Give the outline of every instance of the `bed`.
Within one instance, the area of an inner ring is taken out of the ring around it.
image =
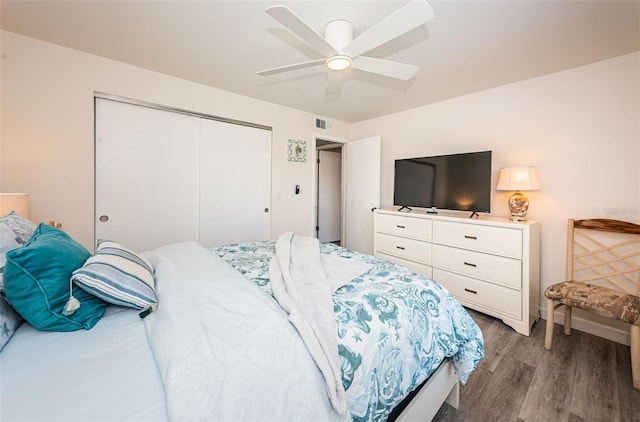
[[[459,382],[465,382],[484,355],[482,333],[460,304],[439,284],[386,260],[288,233],[273,241],[229,245],[208,249],[190,241],[136,254],[113,242],[73,265],[73,281],[107,249],[121,248],[147,264],[153,275],[150,283],[156,298],[147,306],[143,303],[105,302],[93,327],[63,332],[39,330],[27,322],[3,327],[9,338],[0,352],[0,417],[3,421],[36,420],[162,421],[167,420],[254,420],[383,421],[396,416],[400,406],[405,409],[398,418],[430,420],[446,398],[456,403]],[[65,237],[40,224],[28,241],[29,227],[8,253],[4,274],[4,291],[8,298],[16,297],[11,266],[22,248],[28,248],[38,234]],[[91,308],[83,294],[93,290],[85,282],[83,290],[67,281],[67,291],[82,304],[69,318]],[[289,283],[304,277],[304,289]],[[406,398],[419,388],[420,392],[407,404]],[[57,307],[68,306],[72,299],[65,298]]]

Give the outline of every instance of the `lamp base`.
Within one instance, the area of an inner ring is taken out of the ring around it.
[[[513,195],[511,195],[508,202],[510,211],[511,213],[510,220],[517,221],[526,221],[526,216],[528,209],[529,205],[529,201],[520,191],[516,191]]]
[[[517,222],[520,221],[525,221],[528,219],[525,217],[517,216],[513,216],[513,215],[509,217],[509,220]]]

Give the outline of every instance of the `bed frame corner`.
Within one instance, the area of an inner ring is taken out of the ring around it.
[[[460,380],[450,360],[446,359],[423,385],[417,394],[395,421],[401,422],[418,421],[431,421],[445,402],[457,409],[459,405],[460,393]]]

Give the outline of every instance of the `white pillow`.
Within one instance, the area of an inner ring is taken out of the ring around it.
[[[21,246],[16,240],[16,236],[14,232],[9,226],[4,223],[0,223],[0,292],[4,291],[3,276],[3,272],[4,266],[6,262],[6,252],[12,250]]]
[[[4,287],[3,276],[4,266],[6,262],[6,252],[22,246],[17,240],[20,240],[11,227],[0,219],[0,351],[2,350],[20,324],[23,319],[15,311],[7,301],[3,294]]]
[[[152,266],[130,250],[117,243],[107,240],[100,240],[95,254],[87,260],[83,266],[73,272],[71,280],[82,289],[110,303],[140,309],[154,310],[158,302],[155,290],[155,284]],[[143,318],[149,312],[145,312],[140,314]]]
[[[6,224],[14,233],[16,242],[21,246],[25,244],[32,236],[36,228],[36,224],[31,221],[27,218],[22,216],[14,211],[12,211],[8,214],[0,217],[0,224]]]

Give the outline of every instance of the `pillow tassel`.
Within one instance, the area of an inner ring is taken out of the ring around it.
[[[144,318],[157,310],[157,304],[154,303],[154,304],[147,305],[139,314],[140,319],[141,318]]]
[[[76,310],[80,308],[80,302],[73,296],[72,291],[72,282],[70,279],[70,286],[69,299],[65,305],[63,309],[62,314],[65,316],[69,316],[75,313]]]

